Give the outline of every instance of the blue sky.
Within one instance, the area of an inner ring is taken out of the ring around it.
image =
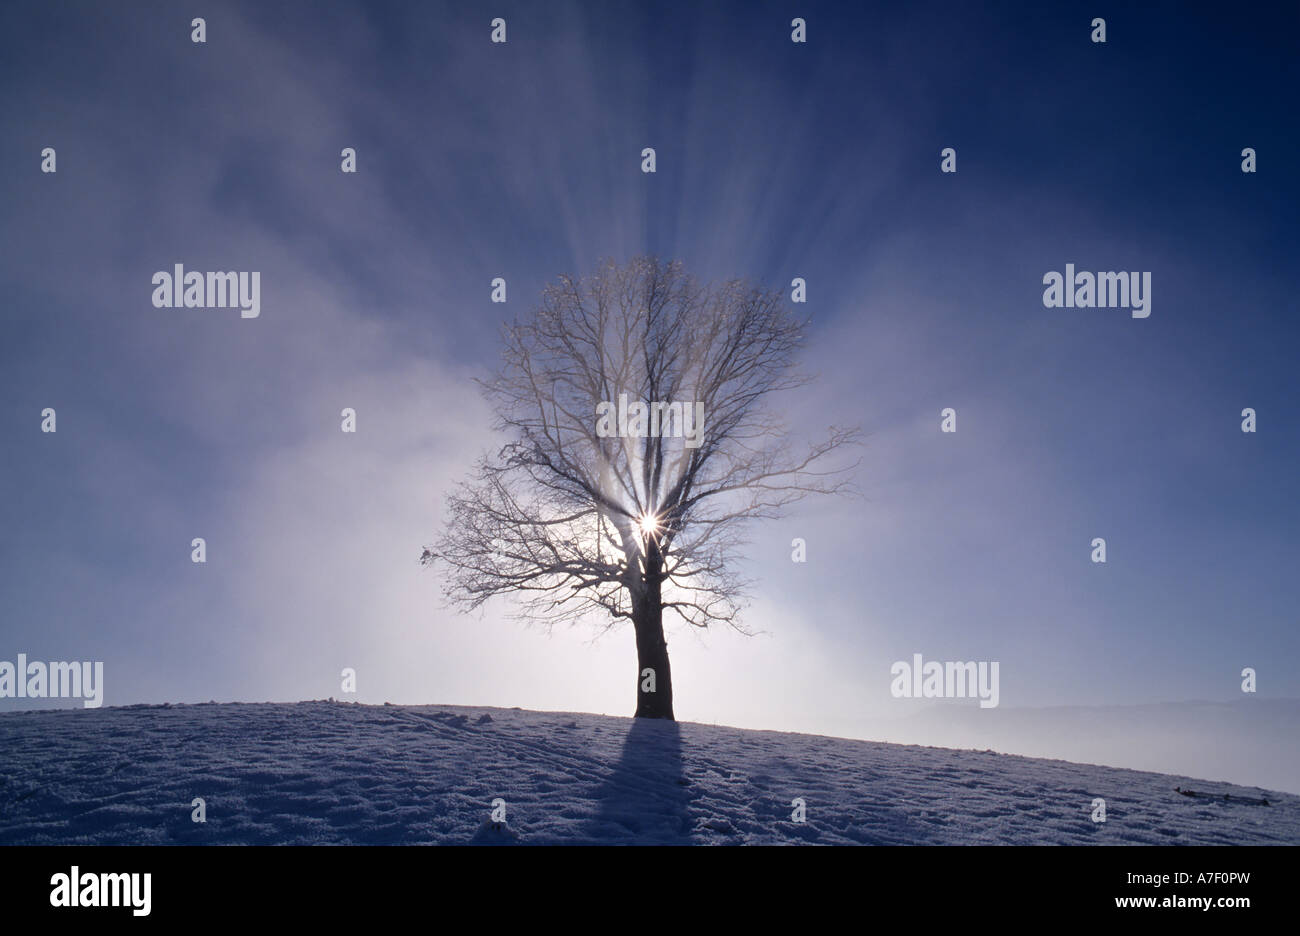
[[[1298,11],[1274,6],[897,5],[869,12],[859,4],[369,4],[45,5],[18,1],[0,11],[0,278],[7,296],[1,352],[0,659],[105,660],[107,703],[340,697],[339,669],[357,668],[359,700],[504,705],[631,714],[632,634],[520,628],[504,604],[470,617],[445,608],[418,554],[438,528],[442,495],[496,439],[472,381],[497,365],[499,323],[525,313],[549,279],[644,252],[679,259],[704,280],[737,276],[780,288],[805,276],[813,325],[804,367],[820,379],[782,407],[797,434],[849,422],[866,430],[858,502],[810,503],[753,535],[750,624],[761,636],[670,634],[679,719],[852,734],[854,720],[897,713],[888,666],[912,658],[1000,661],[1003,706],[1238,700],[1241,668],[1256,667],[1261,697],[1299,696],[1296,344]],[[180,261],[190,270],[261,270],[263,314],[151,307],[151,275]],[[1122,309],[1044,309],[1042,275],[1065,267],[1152,272],[1152,316],[1138,321]],[[490,17],[506,17],[509,42],[488,42]],[[208,43],[190,43],[190,16],[206,17]],[[492,277],[508,279],[508,304],[489,303]],[[357,148],[359,173],[339,172],[342,147]],[[358,410],[357,435],[338,431],[343,406]],[[939,433],[941,408],[958,410],[958,433]],[[789,42],[794,15],[808,20],[808,44]],[[957,149],[958,173],[939,172],[940,149]],[[789,562],[791,538],[808,540],[807,564]],[[1093,16],[1107,17],[1107,43],[1088,40]],[[44,146],[57,148],[58,173],[38,171]],[[208,563],[189,562],[194,536],[208,540]],[[58,410],[58,433],[40,433],[42,408]],[[656,147],[657,173],[640,172],[642,147]],[[1096,536],[1107,538],[1108,563],[1088,561]],[[1259,172],[1239,171],[1245,146],[1258,150]],[[1258,433],[1239,431],[1246,406],[1258,410]]]

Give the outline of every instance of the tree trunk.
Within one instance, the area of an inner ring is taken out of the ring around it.
[[[673,710],[671,672],[662,623],[661,587],[658,577],[660,563],[657,551],[652,549],[648,557],[646,578],[634,603],[633,616],[638,656],[636,717],[675,720]]]

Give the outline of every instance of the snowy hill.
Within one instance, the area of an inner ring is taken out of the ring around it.
[[[293,704],[214,704],[17,712],[0,714],[0,844],[48,843],[521,843],[1120,844],[1300,844],[1300,797],[1182,777],[1013,756],[604,716],[448,706],[366,706],[349,703],[308,702]],[[1093,799],[1105,798],[1107,822],[1092,822]],[[504,800],[505,825],[488,821],[496,798]],[[195,797],[205,800],[206,823],[191,821]],[[806,823],[790,819],[796,797],[806,803]],[[1267,807],[1222,798],[1223,794],[1268,799]],[[1189,798],[1174,791],[1176,786],[1217,796]]]

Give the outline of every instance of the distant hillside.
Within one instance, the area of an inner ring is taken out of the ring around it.
[[[1195,702],[1125,706],[982,709],[963,703],[938,704],[901,719],[854,723],[847,734],[885,741],[962,748],[992,749],[1002,752],[1188,775],[1300,793],[1300,699],[1251,699],[1225,703]]]

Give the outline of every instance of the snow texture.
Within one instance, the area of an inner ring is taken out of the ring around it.
[[[285,843],[455,844],[632,843],[661,844],[1300,844],[1300,796],[1175,776],[1007,755],[592,715],[446,706],[372,706],[326,701],[289,704],[211,704],[17,712],[0,715],[0,844],[262,844]],[[1093,799],[1105,798],[1107,822],[1093,823]],[[206,800],[206,823],[190,819],[196,796]],[[791,821],[796,797],[806,802],[806,823]],[[1223,800],[1223,794],[1269,800],[1268,806]],[[505,800],[505,823],[491,819],[495,798]],[[1174,787],[1213,795],[1185,798]]]

